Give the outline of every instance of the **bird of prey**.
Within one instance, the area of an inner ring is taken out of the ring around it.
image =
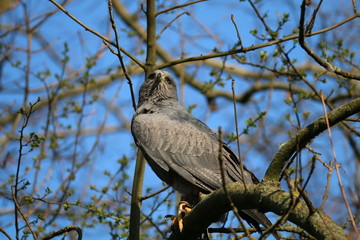
[[[210,193],[223,186],[219,161],[219,141],[217,136],[206,124],[192,116],[178,101],[176,86],[174,79],[168,72],[157,70],[150,74],[140,88],[138,106],[131,123],[131,130],[136,144],[142,151],[147,162],[159,178],[179,192],[186,204],[181,207],[185,210],[199,202],[200,195]],[[222,144],[223,169],[225,177],[225,183],[240,182],[248,184],[255,184],[259,182],[255,175],[244,166],[244,177],[241,173],[239,160],[226,144]],[[240,210],[240,216],[260,231],[259,223],[268,228],[272,224],[264,214],[255,209]]]

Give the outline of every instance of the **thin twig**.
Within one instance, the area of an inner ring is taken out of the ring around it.
[[[317,13],[320,8],[323,1],[324,0],[320,0],[320,1],[313,13],[309,22],[308,23],[305,31],[306,33],[310,33],[312,30],[314,26]]]
[[[238,40],[238,44],[236,45],[239,45],[241,49],[243,47],[241,38],[236,22],[234,18],[233,14],[231,14],[231,20],[235,28],[237,35]]]
[[[157,200],[153,201],[152,207],[150,208],[151,210],[150,212],[145,214],[145,213],[142,212],[142,215],[146,218],[141,220],[140,225],[144,224],[147,221],[152,218],[153,214],[157,211],[159,207],[163,206],[164,203],[169,200],[169,197],[173,194],[175,190],[169,191],[166,195],[162,200],[158,201]],[[166,215],[164,218],[164,221],[168,216],[170,215]]]
[[[155,192],[148,195],[139,197],[139,201],[142,201],[148,199],[157,195],[163,192],[169,188],[171,187],[169,185]]]
[[[18,203],[17,198],[15,195],[15,190],[16,190],[15,186],[12,186],[12,198],[14,199],[12,199],[16,207],[15,210],[16,212],[20,213],[20,214],[25,222],[27,227],[30,231],[34,239],[36,240],[38,239],[35,233],[32,228],[30,223],[26,217],[23,213]]]
[[[332,172],[334,168],[330,165],[332,165],[332,161],[330,159],[330,163],[328,164],[322,160],[319,156],[316,156],[316,160],[317,160],[323,164],[323,166],[327,168],[328,169],[327,176],[327,181],[325,187],[325,191],[323,195],[321,204],[319,208],[319,210],[323,211],[324,208],[329,195],[330,189],[330,184],[332,177]]]
[[[314,155],[311,159],[311,168],[307,178],[304,183],[302,187],[300,188],[303,190],[305,190],[306,187],[309,182],[312,175],[315,169],[316,165],[316,157],[318,156]],[[310,211],[315,212],[315,208],[314,207],[313,208],[311,203],[311,208]],[[305,198],[304,200],[306,201]]]
[[[282,38],[266,42],[261,44],[255,45],[248,47],[244,47],[240,49],[235,49],[227,51],[216,53],[205,55],[197,56],[186,58],[176,60],[169,62],[164,63],[157,68],[161,69],[166,68],[172,66],[179,65],[177,64],[187,63],[195,61],[202,61],[208,59],[220,57],[228,55],[231,55],[239,53],[245,53],[251,51],[252,51],[266,47],[291,40],[298,39],[300,35],[291,35]],[[305,37],[309,37],[313,36],[330,31],[356,18],[360,17],[360,12],[357,13],[331,26],[305,35]]]
[[[239,214],[239,210],[238,209],[233,202],[227,190],[226,182],[225,180],[225,176],[224,163],[222,149],[223,151],[222,133],[221,128],[220,126],[218,132],[219,150],[218,157],[220,168],[221,177],[222,181],[222,186],[224,190],[224,192],[231,207],[236,217],[240,223],[240,224],[244,230],[245,233],[248,238],[249,236],[250,240],[252,237],[250,233],[245,226]],[[236,240],[237,239],[236,232],[233,232],[235,236]],[[246,186],[244,178],[243,177],[243,182],[245,186]]]
[[[163,220],[162,223],[157,222],[156,219],[154,219],[147,214],[144,214],[142,211],[141,214],[145,217],[147,222],[153,227],[156,229],[157,233],[161,235],[161,239],[166,239],[167,233],[168,232],[164,232],[161,228],[161,224],[163,223],[164,224],[166,219]],[[144,222],[143,220],[142,222]]]
[[[157,16],[166,12],[180,8],[188,6],[194,4],[198,3],[199,2],[203,2],[208,0],[197,0],[195,1],[182,4],[166,9],[162,10],[158,12],[156,12],[155,16]]]
[[[357,12],[357,7],[356,0],[352,0],[353,10],[355,15]]]
[[[160,38],[161,34],[169,27],[170,27],[170,25],[180,17],[185,14],[189,16],[191,14],[188,12],[184,12],[178,15],[165,26],[164,27],[157,35],[156,38]]]
[[[299,179],[300,183],[299,184],[301,184],[303,178],[302,173],[302,161],[301,152],[299,148],[299,146],[296,147],[298,148],[297,150],[298,154],[296,154],[296,165],[295,180],[296,181]],[[294,96],[294,92],[292,90],[292,85],[290,80],[289,84],[289,87],[291,99],[292,105],[293,103],[292,109],[293,109],[297,122],[296,120],[297,124],[296,127],[297,131],[301,129],[301,121],[299,116],[299,112],[294,109],[297,109],[297,103]],[[284,50],[282,46],[279,46],[279,47],[281,51],[285,56],[288,62],[294,70],[295,71],[297,72],[297,69],[292,65],[287,53]],[[296,182],[295,182],[295,184],[296,185],[298,184]],[[298,173],[299,173],[299,177],[298,177]]]
[[[301,47],[305,50],[307,54],[313,58],[317,63],[329,71],[334,73],[345,78],[360,80],[360,75],[353,74],[342,70],[328,61],[323,60],[320,56],[317,55],[314,51],[310,49],[305,41],[305,37],[306,33],[304,27],[305,18],[306,6],[306,0],[303,0],[301,7],[300,19],[299,28],[299,43]],[[353,15],[359,17],[360,13]]]
[[[313,205],[307,193],[306,191],[305,193],[305,188],[303,188],[298,184],[296,184],[297,191],[299,192],[299,196],[301,196],[305,202],[309,210],[311,216],[313,214],[317,211],[316,209]],[[309,175],[310,177],[310,174]]]
[[[116,47],[116,43],[115,43],[107,38],[101,34],[90,28],[79,20],[54,0],[48,0],[52,3],[63,12],[67,15],[73,20],[84,28],[85,30],[90,32],[107,42]],[[139,66],[144,69],[145,68],[143,63],[128,52],[125,49],[121,48],[120,47],[121,52],[122,52],[132,60]]]
[[[116,54],[118,58],[125,77],[130,88],[131,97],[132,101],[133,108],[136,112],[137,105],[136,104],[135,97],[132,80],[131,79],[127,72],[123,59],[121,52],[120,44],[119,43],[119,39],[116,27],[116,23],[115,22],[112,11],[112,0],[108,0],[108,7],[111,25],[115,35],[116,43],[115,47],[117,48],[117,54]]]
[[[206,25],[199,19],[197,18],[195,14],[190,15],[190,16],[199,26],[207,34],[216,42],[219,44],[214,48],[217,49],[221,49],[221,48],[223,44],[222,40],[219,35],[212,30],[214,29],[212,29]]]
[[[9,240],[12,240],[11,236],[6,232],[4,228],[0,227],[0,232],[4,234]]]
[[[357,235],[360,236],[355,221],[354,217],[352,213],[351,208],[347,199],[347,198],[341,178],[339,169],[339,165],[337,162],[336,152],[335,149],[331,131],[330,126],[329,119],[328,119],[326,107],[324,102],[323,95],[322,97],[322,102],[325,119],[327,127],[327,130],[331,147],[334,160],[335,164],[335,168],[337,176],[339,187],[347,209],[353,228]]]
[[[239,134],[238,123],[237,112],[235,96],[235,81],[233,78],[231,83],[233,99],[234,117],[236,133],[238,155],[240,166],[241,176],[243,180],[244,187],[247,191],[247,187],[245,182],[245,178],[243,160],[241,154],[240,143]]]
[[[17,205],[18,193],[19,189],[18,186],[19,182],[19,178],[21,163],[22,158],[24,154],[22,149],[26,146],[23,144],[24,132],[24,131],[28,124],[31,115],[34,111],[33,109],[36,104],[40,101],[39,97],[36,102],[34,104],[30,103],[30,107],[28,111],[29,112],[23,112],[26,111],[22,108],[20,111],[23,115],[24,113],[24,118],[22,126],[20,132],[19,130],[20,135],[19,140],[18,138],[19,144],[18,155],[16,172],[15,175],[15,183],[13,187],[14,188],[13,195],[13,199],[15,206],[15,212],[14,217],[15,215],[15,220],[16,238],[18,239],[19,232],[18,219],[18,212],[20,212],[20,209],[18,203]]]

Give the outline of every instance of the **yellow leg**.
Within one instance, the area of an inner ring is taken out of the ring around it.
[[[188,202],[184,201],[180,201],[177,216],[172,219],[172,230],[175,232],[182,232],[184,227],[184,222],[183,224],[184,218],[192,209],[192,207]]]

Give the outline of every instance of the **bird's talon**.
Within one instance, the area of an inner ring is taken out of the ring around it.
[[[184,227],[184,217],[192,210],[192,206],[187,202],[185,201],[181,201],[179,204],[177,219],[177,223],[179,231],[182,232]]]
[[[172,223],[171,228],[173,232],[182,232],[184,227],[184,217],[192,210],[192,206],[187,202],[185,201],[181,201],[179,204],[178,212],[176,216],[172,215],[166,215],[165,218],[167,219],[171,219]]]
[[[192,206],[187,202],[185,201],[181,201],[179,204],[178,215],[182,215],[184,217],[192,210]]]

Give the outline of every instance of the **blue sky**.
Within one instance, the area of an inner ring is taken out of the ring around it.
[[[126,183],[128,188],[131,184],[131,179],[135,162],[135,150],[132,137],[128,129],[123,129],[122,125],[129,122],[133,113],[128,86],[125,79],[116,79],[113,83],[95,92],[101,96],[99,101],[84,108],[84,119],[81,126],[87,129],[97,129],[104,120],[107,111],[111,110],[106,122],[106,126],[119,128],[114,132],[102,134],[99,144],[91,158],[94,165],[89,165],[79,172],[73,185],[82,187],[87,184],[96,184],[99,189],[108,183],[108,179],[103,175],[104,170],[115,174],[118,167],[115,161],[125,155],[132,159],[126,172],[130,177]],[[187,56],[195,56],[208,53],[218,46],[222,52],[230,49],[237,41],[236,32],[230,17],[233,14],[241,34],[243,45],[247,47],[261,42],[248,33],[255,28],[262,32],[262,26],[247,3],[236,1],[223,1],[217,0],[200,3],[187,8],[191,16],[183,15],[180,19],[186,39],[184,44]],[[100,49],[103,49],[102,56],[90,73],[94,78],[98,79],[105,76],[110,68],[114,71],[118,66],[118,59],[106,49],[100,39],[83,29],[61,11],[52,16],[39,28],[39,32],[58,54],[63,51],[65,42],[69,47],[70,58],[68,71],[73,72],[84,65],[87,59]],[[258,113],[268,109],[266,124],[275,125],[283,121],[283,116],[288,113],[294,118],[293,110],[283,102],[288,96],[287,92],[275,90],[271,93],[262,91],[254,96],[254,102],[237,106],[239,117],[239,130],[243,129],[248,118],[255,118]],[[206,99],[191,87],[185,85],[183,102],[186,107],[196,104],[193,114],[215,130],[221,125],[226,132],[234,132],[233,107],[230,101],[220,98],[215,101],[221,108],[215,112],[210,111]],[[113,36],[109,25],[106,1],[78,1],[71,2],[66,9],[91,28],[105,35],[109,33]],[[245,163],[261,180],[273,154],[281,143],[287,139],[286,131],[295,131],[294,126],[285,120],[279,128],[283,128],[282,134],[272,136],[269,143],[272,147],[267,156],[248,143],[256,130],[251,128],[252,134],[243,138],[242,151],[247,152]],[[2,99],[0,107],[5,108],[9,103],[14,111],[22,105],[23,85],[24,73],[7,64],[3,71],[1,82],[5,89],[0,94]],[[290,20],[285,26],[281,36],[290,35],[298,25],[299,11],[298,7],[300,3],[277,1],[261,1],[260,11],[268,14],[270,25],[275,28],[277,20],[286,12],[291,14]],[[49,69],[53,75],[46,82],[50,84],[56,81],[54,75],[63,73],[60,65],[43,52],[35,52],[31,64],[33,72],[30,78],[30,89],[36,89],[45,85],[35,77],[37,73]],[[174,58],[180,57],[182,43],[178,33],[179,26],[177,21],[161,35],[158,43],[169,51]],[[130,35],[128,31],[123,31],[127,26],[117,18],[117,26],[120,31],[120,42],[122,47],[133,53],[145,50],[145,44],[138,48],[139,39]],[[26,1],[28,13],[31,19],[56,8],[48,1],[32,1]],[[303,127],[323,114],[319,102],[307,101],[299,104],[300,113],[311,109],[310,119],[303,122]],[[24,8],[18,7],[0,17],[3,23],[12,24],[21,24],[24,19]],[[328,26],[351,15],[350,6],[346,1],[346,7],[334,10],[338,13],[325,23],[321,22],[313,30]],[[199,67],[196,78],[203,82],[214,79],[209,73],[211,68],[201,63],[197,65],[187,66],[186,70],[192,72]],[[55,164],[48,183],[55,188],[64,174],[64,161]],[[339,161],[348,162],[353,156],[344,140],[335,145]],[[147,166],[144,189],[151,187],[154,191],[162,187],[162,183]],[[80,159],[91,149],[95,141],[94,134],[82,138],[78,150]],[[326,149],[329,145],[327,134],[322,134],[313,144],[323,150],[324,158],[332,158],[330,149]],[[45,111],[37,111],[28,131],[41,132]],[[23,49],[28,45],[23,33],[5,38],[9,43]],[[253,81],[234,76],[236,83],[236,92],[241,93],[253,85]],[[298,46],[289,55],[298,59],[297,64],[312,62]],[[182,10],[159,17],[158,32]],[[26,53],[18,49],[12,56],[11,62],[21,61],[21,66],[26,66]],[[84,239],[99,239],[101,229],[85,229]],[[62,124],[71,126],[76,130],[77,114],[70,114],[68,119],[61,119]],[[52,167],[52,159],[45,159],[40,178],[45,179],[49,173],[47,169]],[[33,102],[39,97],[46,99],[45,91],[35,91],[30,94],[28,101]],[[132,75],[136,95],[143,78],[143,74]],[[336,83],[315,83],[325,93],[329,93]],[[259,50],[246,53],[247,60],[255,62],[259,61]],[[31,158],[39,153],[35,151],[24,159],[22,169],[32,165]],[[123,1],[132,12],[138,10],[138,1]],[[70,152],[74,139],[72,135],[63,148]],[[217,88],[231,92],[231,81],[225,81],[225,85]],[[32,49],[36,50],[43,47],[35,37],[32,43]],[[115,110],[109,109],[111,98],[120,111],[121,119]],[[307,41],[312,46],[316,46],[320,37],[313,37]],[[9,150],[16,157],[17,144],[9,145]],[[313,191],[315,203],[321,202],[321,197]],[[239,66],[252,71],[259,71],[258,69],[247,65]],[[161,215],[167,215],[168,209],[164,207],[158,210]],[[274,45],[260,50],[270,53],[274,50]],[[14,169],[4,169],[4,180]],[[144,211],[153,203],[148,200],[144,202]],[[35,172],[31,171],[23,177],[32,179]],[[146,54],[136,54],[137,58],[144,61]],[[334,138],[343,138],[341,133],[334,131]],[[326,40],[334,36],[330,33],[321,38]],[[144,14],[140,14],[141,22],[145,27]],[[331,4],[322,7],[324,15]],[[86,190],[85,199],[92,194],[91,190]],[[76,102],[80,102],[81,96],[71,98]],[[12,234],[12,226],[7,225],[6,229]],[[7,218],[1,217],[0,222],[8,222]],[[262,135],[256,139],[261,146]],[[345,179],[351,172],[344,170]],[[324,189],[324,183],[318,182],[320,188]],[[198,22],[206,25],[207,32]],[[285,48],[289,50],[292,46],[288,44]],[[91,92],[85,99],[91,99]],[[11,206],[8,201],[3,201],[6,205]],[[335,196],[339,191],[334,187]],[[125,57],[125,62],[129,64],[129,59]],[[269,65],[273,65],[274,61],[269,61]],[[310,156],[304,153],[304,159]],[[10,125],[4,128],[9,131]],[[233,59],[228,63],[236,63]],[[211,38],[212,34],[217,37]]]

